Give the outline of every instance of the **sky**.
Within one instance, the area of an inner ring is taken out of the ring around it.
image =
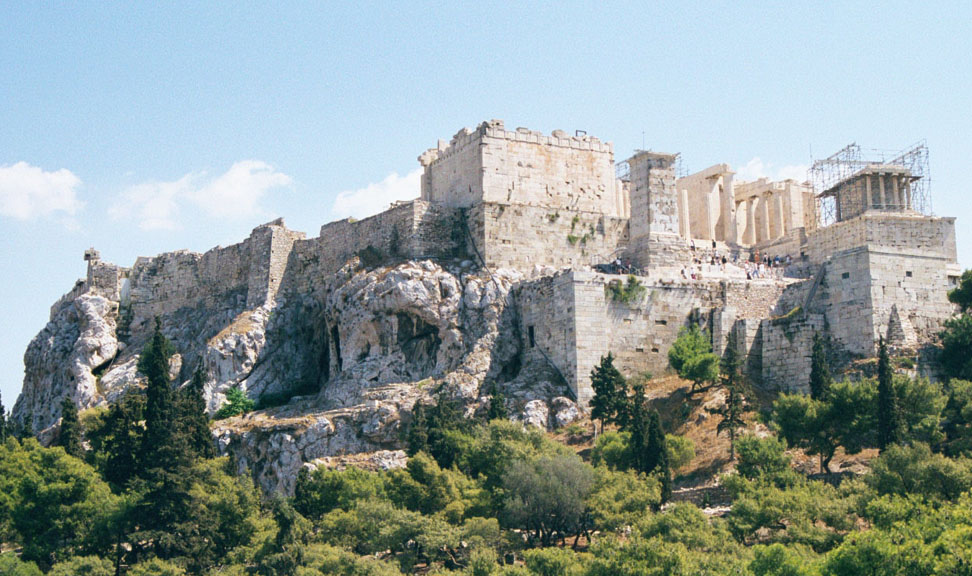
[[[288,227],[316,236],[322,223],[377,212],[391,201],[418,196],[418,154],[462,129],[492,118],[546,132],[579,129],[614,143],[618,161],[640,148],[680,154],[691,172],[726,161],[745,178],[800,176],[810,163],[855,142],[868,149],[903,149],[924,138],[930,151],[934,213],[957,218],[959,261],[972,266],[972,203],[965,198],[965,175],[972,152],[972,3],[744,2],[687,3],[549,2],[335,3],[167,2],[163,3],[3,2],[0,6],[0,391],[8,410],[22,387],[24,350],[48,320],[50,306],[85,274],[84,249],[96,247],[104,260],[131,267],[136,258],[179,249],[198,251],[242,241],[256,225],[284,216]]]

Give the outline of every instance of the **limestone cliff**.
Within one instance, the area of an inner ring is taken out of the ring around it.
[[[179,351],[171,370],[176,383],[185,383],[200,364],[207,375],[206,394],[209,410],[216,411],[230,388],[239,387],[266,408],[242,417],[216,422],[213,429],[221,450],[234,456],[241,472],[249,470],[264,488],[290,490],[299,468],[354,454],[365,454],[383,467],[402,464],[400,429],[415,402],[441,391],[463,399],[470,414],[485,401],[483,382],[501,386],[514,413],[539,426],[563,424],[577,416],[576,404],[564,397],[568,392],[549,364],[523,359],[511,289],[524,275],[512,270],[487,271],[462,258],[435,261],[385,258],[367,268],[357,256],[332,273],[316,269],[299,282],[293,269],[281,273],[284,287],[257,302],[233,287],[192,300],[213,278],[193,278],[188,288],[175,278],[198,269],[207,256],[178,254],[160,256],[117,273],[120,289],[113,290],[90,280],[55,305],[49,323],[31,343],[25,356],[26,371],[23,392],[14,409],[14,418],[23,423],[29,415],[41,439],[50,440],[56,432],[61,399],[68,395],[83,409],[104,405],[144,385],[135,364],[148,338],[151,312],[158,313],[163,331]],[[155,297],[145,298],[144,285],[157,282],[160,275],[170,277],[165,290],[152,294],[184,295],[177,307]],[[182,263],[174,270],[165,263],[177,259]]]

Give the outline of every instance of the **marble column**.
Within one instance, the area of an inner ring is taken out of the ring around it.
[[[756,244],[756,222],[755,218],[756,208],[756,198],[754,197],[746,200],[746,224],[745,235],[748,244],[752,245]]]
[[[769,195],[762,196],[762,216],[763,224],[762,237],[760,241],[765,241],[771,239],[770,226]]]
[[[777,194],[775,197],[776,219],[777,224],[776,228],[777,238],[784,236],[786,232],[784,208],[784,200],[782,194]]]

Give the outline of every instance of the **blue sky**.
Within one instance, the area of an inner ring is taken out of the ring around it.
[[[972,257],[972,204],[965,198],[966,165],[972,156],[972,8],[969,3],[750,3],[738,2],[672,3],[364,3],[1,3],[0,8],[0,287],[0,391],[8,409],[20,390],[25,346],[47,321],[49,306],[84,274],[83,250],[94,245],[107,260],[129,267],[137,256],[184,248],[199,251],[240,241],[256,225],[282,215],[290,227],[315,236],[321,224],[338,217],[372,211],[391,198],[417,195],[417,155],[462,128],[492,118],[544,131],[581,129],[614,143],[618,160],[640,147],[681,154],[691,171],[724,161],[750,175],[784,176],[855,141],[865,147],[899,149],[925,137],[930,150],[935,213],[958,217],[959,259],[966,266]]]

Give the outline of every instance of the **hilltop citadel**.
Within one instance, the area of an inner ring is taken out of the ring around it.
[[[137,260],[130,269],[102,261],[96,250],[87,251],[88,276],[52,307],[51,322],[27,350],[25,386],[14,416],[31,413],[38,430],[57,422],[59,397],[70,393],[81,407],[102,402],[134,377],[134,353],[160,317],[183,356],[179,381],[188,380],[190,367],[203,362],[210,378],[211,408],[217,405],[228,386],[243,386],[250,395],[315,393],[344,380],[372,388],[471,373],[478,383],[514,379],[532,367],[552,371],[581,407],[592,397],[589,374],[601,357],[611,351],[625,374],[661,373],[668,369],[667,352],[680,328],[694,323],[711,331],[714,350],[722,352],[733,333],[750,376],[763,386],[787,390],[806,389],[813,333],[827,335],[835,358],[872,357],[882,336],[900,351],[915,353],[933,340],[953,309],[945,294],[959,277],[953,219],[931,215],[924,145],[887,158],[866,158],[854,144],[813,166],[811,182],[740,182],[726,163],[678,177],[676,155],[642,151],[616,164],[612,144],[580,132],[543,134],[494,120],[460,132],[418,156],[424,170],[419,197],[362,220],[347,219],[324,225],[315,239],[287,229],[281,219],[259,227],[243,243],[198,254],[182,251]],[[619,298],[633,274],[641,287],[632,298]],[[374,271],[367,286],[351,289],[360,272]],[[477,350],[486,355],[474,365],[468,360]],[[91,325],[103,333],[92,346]],[[347,398],[327,406],[352,404]]]

